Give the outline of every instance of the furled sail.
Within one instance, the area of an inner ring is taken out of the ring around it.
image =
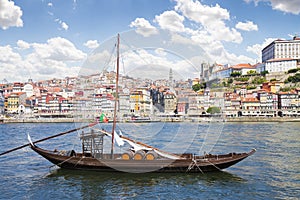
[[[140,142],[135,141],[129,138],[122,136],[120,137],[116,132],[115,135],[115,140],[118,145],[119,146],[123,146],[125,141],[126,142],[132,147],[132,150],[136,152],[140,150],[144,150],[149,151],[153,150],[155,152],[159,155],[166,158],[173,159],[186,159],[180,156],[162,151],[158,149],[142,143]],[[98,130],[100,131],[106,135],[110,137],[112,136],[111,133],[107,132],[103,130]],[[121,144],[123,145],[120,145]]]

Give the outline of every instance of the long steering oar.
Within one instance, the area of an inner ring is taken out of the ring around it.
[[[45,138],[35,141],[32,143],[37,143],[50,139],[57,137],[73,132],[83,129],[94,126],[99,123],[96,123],[98,122],[94,123],[84,126],[74,129],[64,132],[62,132],[58,134]],[[11,149],[2,153],[0,153],[0,156],[4,155],[17,150],[21,149],[30,145],[30,143],[27,143],[27,144]]]

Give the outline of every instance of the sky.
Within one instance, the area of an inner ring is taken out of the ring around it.
[[[170,53],[189,60],[195,65],[204,60],[204,58],[189,57],[188,54],[203,50],[209,58],[209,63],[228,64],[233,65],[241,63],[247,63],[254,64],[261,61],[261,50],[275,39],[291,39],[296,35],[300,36],[300,0],[62,0],[0,0],[0,83],[26,81],[30,79],[36,81],[69,76],[77,76],[93,52],[119,33],[132,36],[126,38],[126,43],[140,42],[135,48],[139,51],[132,51],[126,55],[132,59],[127,59],[126,64],[131,65],[134,60],[133,52],[144,59],[151,57],[152,61],[145,63],[149,66],[154,59],[157,65],[174,65],[178,68],[186,68],[182,61],[171,61]],[[159,55],[159,60],[145,48],[152,44],[152,51]],[[141,41],[135,38],[142,38],[147,42],[142,46]],[[156,39],[158,34],[164,39]],[[172,46],[166,44],[171,42]],[[191,53],[190,49],[195,50]]]

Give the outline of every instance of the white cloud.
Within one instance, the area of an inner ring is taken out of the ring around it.
[[[143,18],[136,18],[135,21],[131,22],[130,27],[135,28],[136,28],[136,32],[139,34],[143,35],[145,37],[151,36],[152,35],[157,34],[157,29],[149,23],[150,22]]]
[[[243,22],[238,22],[235,27],[238,29],[246,31],[256,31],[258,30],[258,26],[251,21],[246,21],[245,23]]]
[[[53,5],[50,1],[47,5],[50,7],[54,6]]]
[[[166,55],[171,56],[169,52],[164,51],[166,50],[158,49],[137,49],[133,51],[128,51],[123,55],[122,59],[125,66],[129,66],[124,73],[121,69],[121,73],[137,78],[146,78],[157,79],[168,78],[170,68],[172,68],[174,73],[178,70],[181,72],[179,76],[174,74],[174,78],[179,79],[187,78],[189,75],[182,73],[188,68],[183,65],[179,65],[182,61],[182,59],[178,60],[174,59],[168,59]],[[157,55],[157,51],[163,51],[165,55]],[[185,76],[187,77],[182,77]]]
[[[32,45],[35,50],[35,53],[41,57],[42,58],[50,59],[60,61],[76,61],[84,59],[86,56],[86,54],[76,48],[73,43],[72,43],[68,40],[64,38],[59,37],[48,39],[46,44],[34,43]]]
[[[61,28],[61,29],[68,30],[69,27],[66,23],[59,19],[55,19],[55,22],[58,22],[60,24]]]
[[[184,24],[183,26],[184,17],[180,15],[174,11],[165,11],[164,13],[160,14],[160,15],[155,17],[155,22],[157,22],[162,29],[170,30],[171,31],[176,32],[180,32],[184,31]]]
[[[166,41],[169,45],[173,45],[176,49],[180,49],[184,45],[189,48],[201,49],[204,51],[199,54],[206,54],[202,61],[215,62],[215,61],[224,63],[235,64],[241,62],[254,63],[255,59],[245,56],[232,54],[225,48],[223,42],[241,43],[243,39],[238,29],[244,28],[242,29],[255,30],[259,28],[252,22],[247,22],[243,24],[240,23],[237,27],[231,27],[227,25],[227,21],[230,22],[230,15],[229,11],[217,5],[213,6],[204,5],[199,0],[174,0],[176,3],[174,10],[165,11],[159,15],[156,15],[154,21],[163,29],[169,31],[171,37],[170,41]],[[144,18],[139,24],[144,24]],[[141,20],[138,17],[135,22]],[[146,20],[147,24],[151,24]],[[180,52],[184,55],[186,53]],[[160,31],[156,30],[159,34]]]
[[[23,22],[21,18],[22,14],[22,11],[20,7],[15,5],[13,1],[5,0],[0,0],[0,27],[4,30],[8,29],[10,27],[21,27],[23,26]]]
[[[155,48],[155,53],[159,56],[166,56],[167,55],[166,51],[162,48],[157,48],[156,50]]]
[[[30,70],[27,70],[27,65],[26,61],[23,60],[21,55],[19,53],[15,52],[13,48],[9,45],[6,46],[0,46],[0,61],[1,65],[0,70],[0,80],[6,79],[10,82],[15,81],[23,81],[25,76],[29,77]]]
[[[188,38],[179,34],[172,34],[171,37],[171,42],[172,42],[185,45],[197,45],[192,38]]]
[[[68,26],[69,27],[65,22],[61,22],[61,28],[65,29],[63,30],[68,30]]]
[[[21,60],[21,56],[18,53],[14,52],[10,45],[6,45],[8,46],[0,46],[0,61],[2,64],[5,63],[9,63],[13,64],[14,61],[19,61]]]
[[[225,9],[221,8],[217,3],[215,7],[211,6],[203,5],[198,1],[188,0],[175,0],[177,3],[176,7],[175,5],[175,10],[181,11],[184,15],[185,16],[194,21],[199,22],[206,25],[210,22],[213,22],[217,20],[228,20],[230,17],[229,12]]]
[[[99,44],[97,40],[88,40],[85,44],[84,42],[84,46],[85,46],[91,49],[95,49],[95,48],[99,47]]]
[[[48,40],[47,43],[28,43],[24,41],[20,40],[17,43],[18,48],[13,49],[11,46],[0,46],[0,61],[1,65],[0,70],[0,80],[5,78],[11,82],[16,81],[26,81],[30,77],[36,80],[41,80],[53,78],[63,78],[66,76],[74,76],[78,74],[79,70],[79,63],[83,61],[86,57],[86,54],[76,48],[73,43],[64,38],[56,37]],[[22,55],[16,51],[18,50],[22,50],[26,48],[29,52],[22,52]]]
[[[271,4],[272,9],[277,10],[288,13],[291,13],[296,15],[300,14],[300,5],[299,0],[284,0],[286,1],[280,0],[243,0],[248,3],[249,3],[253,1],[256,4],[254,5],[258,5],[259,2],[270,2]]]
[[[264,48],[268,45],[275,40],[277,39],[274,38],[267,38],[267,40],[266,38],[262,44],[257,44],[250,46],[247,47],[247,52],[250,52],[256,54],[259,59],[259,61],[261,61],[262,55],[261,53],[263,48]]]
[[[238,55],[224,51],[224,54],[221,59],[217,59],[216,61],[220,61],[220,63],[222,63],[234,65],[240,63],[250,63],[254,64],[256,63],[255,60],[244,55]]]
[[[17,43],[18,48],[21,49],[29,49],[30,48],[30,44],[22,40],[18,40]]]
[[[182,13],[185,17],[192,21],[196,22],[203,26],[203,27],[211,36],[217,40],[221,40],[230,42],[241,43],[243,39],[240,33],[236,29],[227,27],[224,20],[230,20],[230,14],[226,9],[222,8],[217,4],[214,6],[209,6],[201,4],[202,3],[198,1],[188,0],[175,0],[177,3],[175,10]]]

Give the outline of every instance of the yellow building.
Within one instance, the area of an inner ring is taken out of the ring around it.
[[[280,91],[280,87],[281,89],[284,85],[284,83],[282,82],[271,82],[270,85],[270,90],[272,93],[276,93]]]
[[[145,88],[139,88],[141,89],[136,89],[136,90],[131,92],[130,95],[130,112],[134,114],[141,115],[148,115],[151,109],[150,106],[151,104],[150,95],[149,91]]]
[[[5,106],[7,114],[8,113],[18,113],[19,105],[24,104],[25,104],[26,94],[25,92],[20,92],[16,93],[12,93],[6,97],[7,101],[5,101]]]
[[[134,92],[133,91],[130,95],[130,109],[132,113],[136,113],[140,111],[141,106],[141,102],[143,98],[142,97],[142,92],[138,91]]]

